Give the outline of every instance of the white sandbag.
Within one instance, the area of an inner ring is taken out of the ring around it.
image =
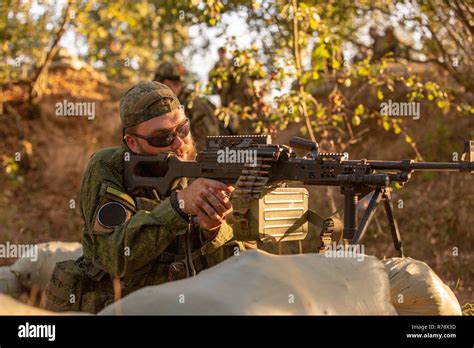
[[[4,294],[0,294],[0,315],[92,315],[88,313],[78,312],[64,312],[58,313],[29,305],[15,299],[8,295]]]
[[[56,315],[57,313],[52,312],[41,309],[40,308],[31,306],[16,300],[9,296],[4,294],[0,294],[0,315]]]
[[[328,258],[319,254],[289,255],[277,256],[258,250],[253,250],[241,253],[209,269],[203,271],[195,277],[141,289],[104,309],[98,314],[105,315],[121,314],[196,315],[287,315],[303,314],[320,315],[326,314],[335,315],[395,315],[396,311],[390,302],[388,277],[381,262],[376,258],[368,255],[361,262],[354,258]]]
[[[0,268],[0,293],[7,294],[13,296],[19,296],[23,292],[23,288],[19,281],[15,275],[11,270],[11,266],[4,266]]]
[[[21,284],[27,289],[31,289],[33,285],[34,285],[38,291],[44,290],[51,276],[56,263],[67,260],[76,259],[82,255],[82,245],[79,243],[72,243],[55,241],[46,243],[37,244],[37,259],[23,258],[16,261],[11,267],[11,269],[18,279]]]
[[[392,302],[399,315],[462,315],[461,308],[457,299],[451,290],[436,274],[426,263],[412,259],[413,258],[394,258],[382,260],[390,279],[390,289]]]

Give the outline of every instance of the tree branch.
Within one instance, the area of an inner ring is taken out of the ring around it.
[[[470,25],[470,24],[467,18],[465,17],[464,12],[461,8],[458,1],[455,0],[453,1],[457,9],[455,11],[458,15],[460,19],[468,29],[472,36],[473,34],[474,36],[474,26]],[[446,0],[443,1],[447,4],[446,5],[450,6],[449,2]]]
[[[301,59],[299,49],[298,21],[297,16],[297,11],[298,7],[297,4],[297,0],[292,0],[293,18],[293,53],[295,61],[297,72],[297,83],[299,91],[301,96],[306,95],[304,88],[304,86],[300,84],[299,80],[301,76],[302,70],[301,63]],[[302,110],[303,115],[308,132],[312,141],[316,142],[316,139],[307,110],[306,105],[306,101],[302,100],[301,104]]]
[[[31,86],[29,95],[28,99],[30,102],[41,94],[41,87],[40,85],[43,77],[47,74],[48,70],[53,58],[59,49],[58,44],[69,24],[71,19],[71,12],[72,4],[69,0],[65,8],[63,20],[48,51],[43,60],[39,65],[31,81]]]

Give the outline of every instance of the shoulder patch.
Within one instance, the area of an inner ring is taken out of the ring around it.
[[[135,202],[133,198],[120,190],[102,183],[102,186],[99,194],[101,198],[94,214],[92,225],[92,234],[111,233],[116,228],[127,222],[137,210]]]
[[[120,198],[126,201],[132,205],[135,206],[135,203],[132,197],[127,194],[115,189],[111,187],[107,187],[106,190],[107,193],[111,194]]]
[[[131,213],[123,204],[116,202],[112,201],[104,204],[100,207],[97,216],[97,220],[100,225],[106,229],[115,228],[123,224],[128,221],[131,217]]]
[[[120,190],[110,186],[105,185],[107,184],[102,184],[101,190],[100,191],[100,195],[110,200],[115,201],[121,203],[130,210],[134,212],[136,212],[136,205],[134,200],[131,196],[124,192]]]

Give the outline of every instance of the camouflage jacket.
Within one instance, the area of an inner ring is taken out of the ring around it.
[[[106,148],[93,155],[85,172],[81,188],[81,213],[84,219],[83,242],[84,259],[89,266],[89,272],[94,277],[100,269],[112,278],[120,278],[123,294],[147,285],[159,284],[170,280],[170,263],[182,259],[184,250],[179,239],[187,232],[188,224],[171,205],[169,197],[159,199],[137,195],[133,197],[127,194],[123,184],[123,159],[128,150],[125,146],[114,148]],[[193,261],[199,261],[200,265],[196,271],[212,266],[233,255],[239,250],[243,250],[243,244],[234,241],[232,228],[224,222],[213,240],[203,241],[201,228],[196,228],[190,236]],[[130,212],[127,222],[117,227],[108,229],[98,224],[98,210],[108,202],[118,202]],[[179,187],[185,187],[186,182],[180,182]]]

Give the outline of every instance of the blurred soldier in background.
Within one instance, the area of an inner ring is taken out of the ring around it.
[[[254,78],[245,74],[240,74],[239,79],[232,75],[233,64],[238,64],[234,59],[228,60],[225,46],[218,49],[219,59],[209,73],[209,81],[213,81],[215,87],[213,93],[220,95],[221,107],[232,107],[232,105],[238,105],[242,109],[246,107],[253,108],[258,99],[255,92]],[[231,132],[241,134],[254,134],[254,129],[251,120],[247,119],[244,120],[238,115],[233,114],[229,122],[229,127]],[[219,79],[220,83],[216,83]]]
[[[154,80],[168,86],[178,98],[180,102],[185,108],[185,113],[190,120],[191,124],[191,130],[197,146],[198,151],[205,148],[206,140],[206,136],[224,135],[228,134],[224,126],[215,115],[215,105],[206,98],[201,96],[197,96],[193,95],[193,91],[185,87],[184,80],[184,76],[186,72],[184,66],[169,62],[164,62],[159,65],[155,75]]]
[[[229,66],[229,63],[227,57],[227,52],[225,47],[219,47],[218,52],[219,60],[215,64],[209,72],[209,81],[217,77],[221,77]],[[221,106],[226,107],[229,105],[230,101],[229,84],[224,84],[219,87],[214,86],[212,93],[219,95],[221,102]]]
[[[380,60],[383,56],[392,51],[396,55],[400,54],[399,49],[399,43],[396,37],[395,37],[393,28],[389,27],[385,29],[384,36],[380,36],[377,31],[375,27],[371,27],[369,31],[369,35],[374,41],[372,46],[373,56],[372,61]]]

